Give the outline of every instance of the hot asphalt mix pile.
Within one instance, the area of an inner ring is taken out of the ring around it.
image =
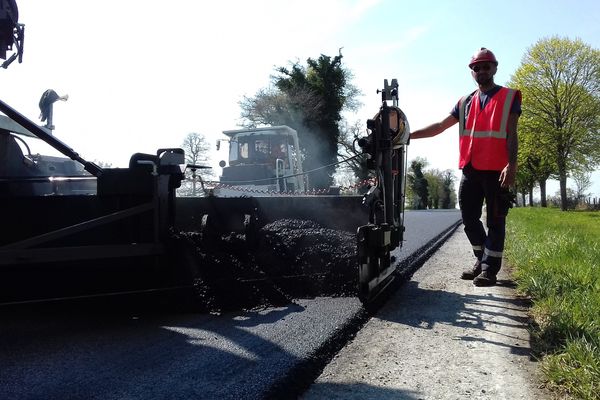
[[[180,232],[175,238],[179,245],[186,249],[183,262],[190,266],[195,290],[196,306],[210,312],[219,312],[289,304],[296,298],[312,298],[318,296],[355,296],[357,292],[358,266],[356,260],[356,238],[352,233],[325,228],[312,221],[292,219],[282,219],[266,225],[260,229],[253,244],[249,243],[243,234],[229,233],[203,241],[202,234],[191,232]]]

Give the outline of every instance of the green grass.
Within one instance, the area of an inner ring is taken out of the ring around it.
[[[528,208],[518,208],[511,210],[508,220],[505,255],[509,264],[513,266],[519,290],[531,297],[533,301],[532,314],[536,322],[533,334],[535,350],[543,356],[542,369],[550,386],[577,399],[600,399],[600,212],[563,212],[556,209]]]

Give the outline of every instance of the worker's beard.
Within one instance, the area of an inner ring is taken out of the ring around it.
[[[478,85],[483,86],[487,86],[493,84],[493,75],[479,75],[475,77],[475,81],[476,81]]]

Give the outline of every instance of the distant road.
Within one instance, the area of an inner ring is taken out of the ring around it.
[[[317,298],[302,300],[285,307],[222,315],[168,314],[147,311],[140,313],[123,311],[110,313],[78,311],[53,307],[51,311],[44,307],[0,312],[0,399],[259,399],[275,393],[294,393],[293,389],[273,391],[274,385],[289,385],[295,376],[299,381],[310,365],[306,360],[316,358],[342,335],[350,333],[354,325],[366,314],[357,298]],[[422,252],[424,245],[461,219],[458,210],[406,212],[406,241],[402,250],[396,253],[399,262]]]

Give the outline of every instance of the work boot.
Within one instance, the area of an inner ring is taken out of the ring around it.
[[[474,266],[470,268],[463,271],[461,277],[461,279],[466,280],[472,280],[480,274],[482,270],[481,268],[481,264],[480,260],[477,260],[474,265]]]
[[[495,285],[497,280],[496,278],[496,274],[489,270],[483,270],[480,275],[474,278],[473,283],[476,286],[480,287],[493,286]]]

